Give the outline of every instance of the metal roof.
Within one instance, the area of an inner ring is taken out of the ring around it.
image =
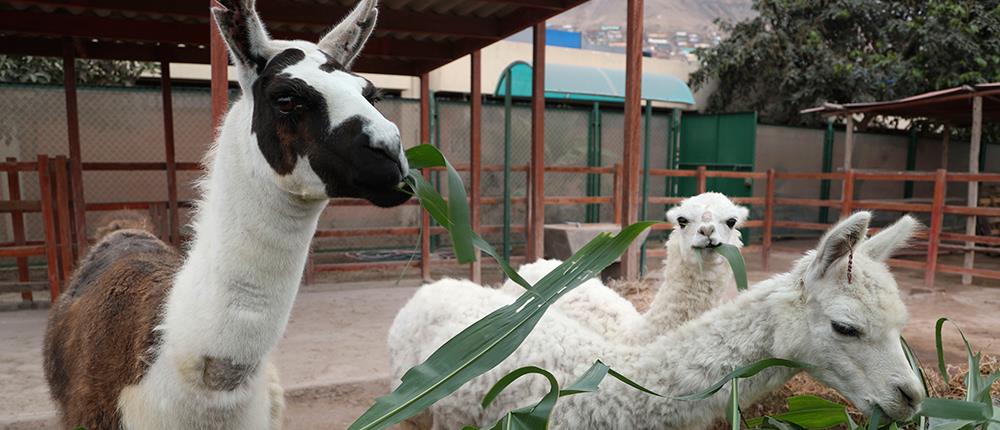
[[[209,0],[9,0],[0,3],[0,54],[62,56],[65,49],[72,49],[77,57],[110,59],[209,63]],[[439,67],[580,4],[586,0],[381,0],[378,28],[354,67],[355,71],[411,75],[416,75]],[[355,0],[258,0],[257,9],[274,38],[315,40],[347,14]]]
[[[545,95],[547,99],[559,99],[589,101],[623,102],[625,95],[625,71],[621,70],[558,64],[545,64]],[[676,104],[688,108],[693,106],[695,102],[692,92],[682,80],[670,75],[647,73],[643,73],[641,99]],[[511,64],[502,72],[494,95],[501,96],[506,95],[506,71],[510,70],[512,77],[511,95],[521,97],[530,97],[532,73],[530,64],[520,61]]]
[[[840,116],[858,113],[893,116],[907,118],[926,118],[944,121],[959,125],[971,124],[972,112],[972,98],[979,96],[983,96],[983,117],[1000,122],[1000,82],[938,90],[892,101],[841,104],[826,103],[820,106],[802,110],[802,114],[815,113],[825,116]]]

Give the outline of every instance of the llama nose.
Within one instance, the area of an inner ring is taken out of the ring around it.
[[[708,224],[707,225],[703,225],[699,228],[698,232],[701,234],[706,237],[710,237],[712,233],[713,233],[715,229],[714,225]]]
[[[904,403],[908,406],[912,408],[917,407],[922,400],[923,395],[919,391],[915,391],[910,387],[906,385],[896,385],[897,390],[901,396]]]

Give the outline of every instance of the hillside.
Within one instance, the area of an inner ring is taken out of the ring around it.
[[[754,14],[750,7],[752,0],[645,0],[645,27],[651,31],[707,31],[715,29],[712,21],[717,18],[732,20],[741,20]],[[549,25],[570,25],[581,30],[595,29],[603,25],[624,25],[626,11],[625,0],[590,0],[590,1],[549,21]]]

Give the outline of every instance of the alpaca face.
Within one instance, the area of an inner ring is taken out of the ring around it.
[[[804,322],[806,330],[802,335],[802,351],[807,351],[802,360],[815,366],[809,373],[836,389],[868,415],[877,405],[893,418],[904,419],[912,415],[924,397],[920,382],[906,360],[900,340],[900,333],[907,320],[907,310],[899,296],[896,283],[884,262],[894,250],[904,246],[916,227],[916,222],[907,216],[868,240],[864,239],[870,214],[858,213],[837,225],[826,234],[817,249],[807,257],[801,271],[807,317]]]
[[[681,251],[685,260],[692,264],[698,264],[699,254],[707,248],[713,248],[723,244],[742,246],[738,229],[748,217],[748,209],[735,204],[722,193],[708,192],[685,199],[679,206],[670,209],[667,213],[667,219],[674,227],[669,240],[679,240],[681,244]],[[705,262],[711,264],[721,264],[723,259],[715,253],[705,253]]]
[[[363,0],[349,16],[319,42],[270,40],[253,7],[253,0],[231,0],[222,2],[226,9],[214,9],[215,16],[236,64],[245,100],[252,104],[251,124],[248,131],[257,141],[256,169],[268,172],[279,188],[304,199],[323,199],[333,197],[362,197],[380,206],[395,206],[409,198],[397,187],[409,168],[401,145],[399,130],[374,107],[379,92],[368,80],[350,71],[350,66],[374,28],[377,14],[374,0]]]

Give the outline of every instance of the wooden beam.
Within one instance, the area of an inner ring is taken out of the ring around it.
[[[946,123],[943,128],[942,150],[941,155],[941,163],[940,168],[947,170],[949,161],[949,152],[951,129],[951,123]]]
[[[969,160],[969,173],[974,174],[979,173],[980,169],[979,161],[981,149],[982,131],[983,99],[981,96],[973,97],[972,125],[971,130]],[[977,181],[968,181],[967,207],[973,208],[978,206],[978,195],[979,185]],[[963,264],[964,269],[970,270],[974,268],[975,251],[970,248],[976,244],[973,242],[966,242],[965,244],[970,250],[965,253]],[[966,228],[965,235],[976,235],[977,216],[968,216],[966,219]],[[963,274],[962,279],[963,285],[971,284],[973,277],[971,274]]]
[[[169,219],[170,243],[176,246],[180,245],[180,225],[178,202],[177,177],[176,154],[175,150],[174,131],[170,63],[166,61],[160,61],[161,79],[162,106],[164,127],[164,141]]]
[[[925,287],[934,291],[941,232],[942,233],[947,184],[947,173],[946,169],[938,169],[936,173],[933,194],[933,199],[930,224],[929,229],[927,259],[925,271]]]
[[[425,73],[420,76],[420,140],[419,144],[430,144],[430,102],[429,75]],[[421,229],[421,234],[420,238],[421,252],[420,266],[421,270],[421,278],[426,282],[431,281],[431,275],[430,265],[431,261],[430,250],[430,239],[431,233],[429,213],[426,210],[420,209]],[[430,181],[430,171],[424,168],[423,175],[426,180]]]
[[[481,178],[482,164],[481,160],[482,144],[482,82],[481,51],[477,50],[470,55],[470,169],[470,194],[471,198],[470,207],[470,214],[473,231],[481,234]],[[482,284],[482,276],[481,253],[476,248],[476,260],[472,263],[470,277],[473,282]]]
[[[531,262],[544,257],[544,223],[545,215],[544,198],[545,192],[544,185],[545,147],[544,131],[545,125],[545,53],[546,35],[545,22],[540,22],[533,27],[532,95],[531,104],[531,153],[529,179],[530,183],[528,211],[529,217],[529,231],[527,235],[527,260]]]
[[[626,14],[627,23],[626,44],[626,89],[624,110],[623,185],[622,212],[623,216],[622,227],[638,221],[638,197],[641,178],[640,173],[640,163],[641,155],[640,136],[642,62],[643,0],[628,0]],[[639,269],[638,243],[633,243],[626,251],[621,260],[621,274],[623,278],[630,280],[638,279]]]
[[[843,169],[845,172],[851,170],[852,166],[854,139],[854,128],[855,124],[853,115],[849,114],[846,118],[845,141],[845,148]]]
[[[487,3],[492,3],[539,9],[561,12],[569,8],[566,1],[560,0],[478,0]]]
[[[58,238],[56,223],[56,211],[53,205],[54,200],[52,182],[51,184],[52,173],[49,167],[49,158],[45,155],[38,155],[38,179],[40,191],[41,209],[41,215],[44,225],[44,231],[46,250],[46,265],[47,277],[50,287],[50,301],[55,304],[60,292],[60,281],[57,244]]]
[[[229,83],[228,78],[228,57],[226,45],[222,38],[217,25],[215,25],[213,16],[210,23],[210,37],[211,103],[212,125],[213,129],[218,129],[221,125],[228,107],[228,87]],[[215,0],[208,0],[211,7],[219,6]]]
[[[82,155],[79,130],[79,122],[77,96],[75,60],[70,39],[64,41],[65,50],[63,57],[64,85],[66,108],[69,163],[69,172],[70,190],[73,213],[72,221],[66,219],[66,223],[72,223],[76,232],[76,249],[77,255],[84,255],[88,246],[85,213],[85,200],[83,194],[82,165]]]
[[[25,227],[23,211],[15,209],[10,212],[11,216],[11,224],[14,242],[15,246],[24,246],[26,242]],[[21,202],[20,172],[13,170],[7,172],[8,186],[8,200],[11,202]],[[26,282],[30,281],[30,274],[27,257],[18,257],[16,260],[19,282]],[[31,291],[25,291],[21,293],[22,301],[30,302],[33,301],[33,296]],[[17,159],[13,157],[9,157],[5,160],[9,163],[16,163]]]
[[[501,20],[497,18],[437,13],[432,11],[417,11],[406,9],[391,9],[383,7],[380,11],[377,31],[407,33],[426,35],[470,37],[498,41]],[[257,2],[256,7],[266,26],[279,28],[298,27],[309,27],[318,35],[328,30],[351,11],[352,6],[344,6],[337,3],[313,4],[284,0]],[[149,2],[125,0],[103,0],[96,2],[89,0],[12,0],[12,4],[49,7],[63,7],[134,14],[146,14],[165,15],[183,22],[193,19],[205,19],[209,10],[195,3],[185,1],[163,2]],[[60,13],[46,13],[46,15],[69,15]],[[318,37],[304,40],[316,41]]]

